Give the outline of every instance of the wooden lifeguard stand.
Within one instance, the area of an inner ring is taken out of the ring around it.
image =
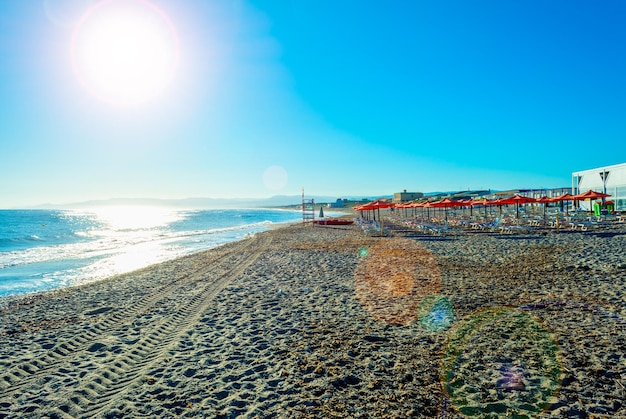
[[[302,188],[302,216],[303,224],[309,222],[313,222],[315,217],[314,203],[314,199],[305,199],[304,188]]]

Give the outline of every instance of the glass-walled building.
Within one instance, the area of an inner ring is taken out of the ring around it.
[[[615,210],[622,211],[626,210],[626,163],[575,172],[572,173],[572,194],[576,194],[585,192],[591,189],[597,192],[604,192],[612,195],[608,199],[615,203]],[[590,201],[581,201],[580,206],[584,209],[589,209]]]

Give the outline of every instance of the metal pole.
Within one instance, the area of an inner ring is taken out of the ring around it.
[[[606,170],[603,170],[603,192],[606,196],[606,186],[607,174]],[[602,204],[604,207],[605,203],[605,199],[606,199],[603,195],[602,200]]]

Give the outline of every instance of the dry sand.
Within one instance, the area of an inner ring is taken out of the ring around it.
[[[452,237],[372,238],[353,227],[312,227],[292,226],[90,285],[0,302],[0,417],[450,417],[510,417],[549,418],[626,417],[626,258],[626,232],[623,227],[601,232],[570,232],[529,235],[466,234]]]

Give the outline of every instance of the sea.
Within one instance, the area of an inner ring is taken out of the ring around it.
[[[281,223],[294,223],[302,220],[302,212],[276,209],[223,209],[187,210],[153,207],[106,207],[97,209],[81,210],[0,210],[0,298],[10,296],[84,284],[242,239],[268,229],[273,225]]]

